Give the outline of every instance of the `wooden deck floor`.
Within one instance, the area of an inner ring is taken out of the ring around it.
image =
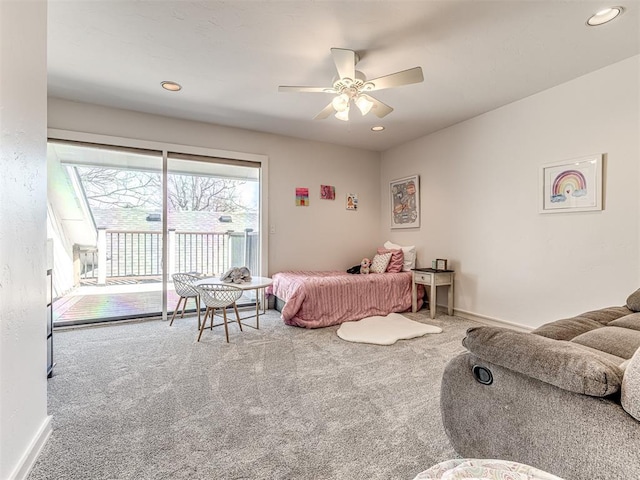
[[[155,292],[121,293],[109,293],[85,295],[77,295],[64,297],[55,301],[53,305],[53,320],[55,325],[72,324],[107,319],[118,319],[154,315],[160,315],[162,308],[162,298],[160,290]],[[172,313],[179,297],[172,290],[168,295],[168,311]],[[187,306],[195,310],[195,304],[192,299]]]
[[[90,322],[150,316],[160,316],[162,308],[162,295],[161,290],[147,291],[128,291],[122,292],[110,290],[105,286],[105,293],[98,293],[71,295],[55,300],[53,304],[53,321],[55,326],[71,325]],[[179,297],[173,290],[168,290],[167,305],[168,314],[172,315]],[[195,313],[195,300],[189,299],[187,305],[187,314],[191,309]],[[239,303],[252,302],[253,298],[242,298]]]

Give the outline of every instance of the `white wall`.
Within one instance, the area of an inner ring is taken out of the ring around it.
[[[382,208],[381,233],[403,244],[417,244],[420,266],[430,266],[431,259],[448,257],[456,271],[455,308],[492,319],[533,327],[555,319],[606,306],[624,304],[627,296],[640,286],[640,200],[638,182],[640,177],[639,60],[637,56],[386,152],[382,156],[381,173]],[[596,212],[549,214],[538,214],[539,169],[541,164],[595,154],[606,153],[604,210]],[[422,227],[411,231],[389,231],[388,180],[415,173],[421,176]]]
[[[59,129],[194,146],[265,155],[269,156],[268,203],[268,222],[275,227],[275,233],[269,235],[269,273],[290,269],[345,269],[360,262],[362,257],[373,255],[379,242],[380,174],[380,154],[374,152],[262,133],[73,102],[51,98],[49,102],[49,127]],[[295,207],[295,187],[308,187],[310,194],[310,207]],[[337,197],[335,201],[319,200],[320,184],[335,185]],[[359,211],[346,211],[346,193],[357,193],[359,197]]]
[[[33,0],[28,2],[0,1],[0,67],[3,71],[0,86],[0,190],[2,197],[0,204],[0,479],[24,478],[50,431],[50,424],[47,416],[46,341],[46,80],[46,2]]]

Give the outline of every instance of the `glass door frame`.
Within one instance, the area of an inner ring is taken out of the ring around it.
[[[162,321],[168,320],[168,295],[167,291],[168,281],[168,204],[167,200],[168,160],[170,153],[252,162],[260,164],[259,171],[259,197],[260,201],[259,218],[260,235],[259,240],[260,262],[260,276],[268,275],[268,156],[259,154],[223,150],[205,147],[200,147],[121,137],[49,128],[48,133],[48,141],[66,141],[89,145],[100,145],[106,147],[139,149],[140,150],[152,150],[162,152],[162,183],[163,189],[162,234],[162,260],[163,264],[162,273]]]

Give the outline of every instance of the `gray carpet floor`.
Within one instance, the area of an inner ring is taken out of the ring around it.
[[[467,328],[477,324],[462,318],[439,315],[431,321],[426,310],[406,317],[443,328],[442,333],[382,346],[345,342],[336,336],[337,327],[309,330],[284,325],[275,310],[262,317],[260,330],[230,326],[230,344],[225,343],[223,327],[205,330],[201,343],[196,343],[196,317],[177,319],[172,327],[158,320],[58,331],[54,333],[55,371],[49,382],[49,414],[53,415],[53,431],[28,479],[387,479],[410,479],[435,463],[457,457],[447,439],[441,421],[439,403],[440,380],[446,361],[464,350],[461,341]]]

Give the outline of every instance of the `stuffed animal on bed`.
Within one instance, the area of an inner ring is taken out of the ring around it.
[[[370,267],[371,263],[370,259],[366,258],[365,258],[361,261],[360,270],[360,274],[369,274],[370,272]]]

